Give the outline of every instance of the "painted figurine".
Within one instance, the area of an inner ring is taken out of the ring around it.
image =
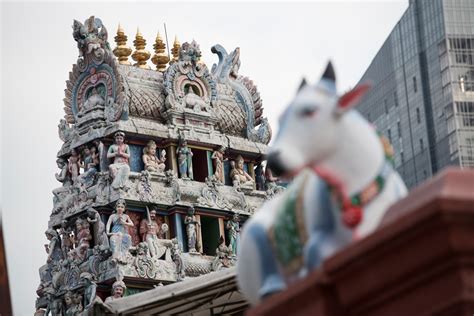
[[[122,263],[126,263],[129,252],[129,249],[131,245],[131,237],[128,232],[128,227],[134,225],[129,216],[125,214],[125,210],[126,204],[124,199],[120,199],[116,202],[115,209],[116,213],[112,214],[109,218],[106,227],[106,231],[108,236],[110,236],[110,246],[112,253],[112,260],[118,261]]]
[[[222,184],[226,183],[225,182],[224,165],[224,159],[225,147],[221,146],[218,150],[214,151],[211,158],[214,160],[214,172],[213,179]]]
[[[112,295],[106,298],[106,299],[104,303],[106,304],[118,299],[122,298],[125,292],[126,288],[126,286],[124,282],[120,280],[118,280],[112,284]]]
[[[177,280],[180,281],[184,279],[185,275],[184,264],[181,256],[181,252],[180,245],[177,239],[173,238],[172,240],[171,255],[173,262],[175,263],[177,276]]]
[[[107,155],[108,160],[113,158],[113,163],[109,165],[109,170],[113,179],[111,186],[115,189],[121,189],[125,188],[128,178],[130,172],[129,161],[130,157],[130,153],[129,146],[124,143],[125,133],[120,131],[115,133],[114,137],[116,143],[110,146]]]
[[[304,79],[294,98],[280,119],[281,125],[278,136],[267,153],[267,165],[275,176],[296,176],[286,191],[265,203],[246,223],[242,232],[238,267],[237,271],[239,287],[251,304],[255,304],[272,294],[284,290],[287,286],[320,266],[323,260],[351,242],[372,233],[377,228],[389,206],[407,194],[407,190],[400,176],[393,167],[390,155],[372,126],[359,113],[352,109],[369,89],[369,85],[363,83],[341,96],[337,94],[334,68],[329,63],[320,81],[314,85],[308,85]]]
[[[232,169],[230,173],[230,176],[233,182],[235,188],[244,188],[253,189],[255,181],[253,179],[244,169],[244,161],[243,157],[241,155],[237,156],[236,160],[232,165]]]
[[[197,236],[199,222],[196,219],[195,215],[195,211],[193,207],[189,207],[187,216],[185,218],[184,223],[186,226],[187,237],[188,243],[188,251],[191,252],[197,252]]]
[[[80,156],[75,148],[71,149],[70,156],[68,160],[68,170],[72,181],[75,182],[80,173]]]
[[[160,247],[158,240],[158,235],[160,230],[160,226],[156,219],[156,210],[152,209],[149,213],[149,219],[143,219],[140,224],[140,232],[141,240],[147,243],[151,256],[159,258],[163,255],[166,250],[166,247]]]
[[[233,256],[237,256],[237,248],[240,230],[239,221],[239,216],[237,213],[233,215],[232,219],[227,222],[226,228],[228,229],[229,237],[229,243],[228,247],[230,251],[231,251]]]
[[[47,259],[47,263],[52,263],[59,262],[63,257],[63,253],[61,247],[61,242],[59,238],[58,233],[53,229],[48,229],[45,233],[46,236],[49,241],[49,244],[44,246],[48,255]]]
[[[82,262],[86,259],[88,251],[90,247],[90,242],[92,239],[92,235],[91,235],[88,222],[82,219],[78,218],[76,221],[76,246],[75,251],[76,249],[77,256]]]
[[[164,173],[165,167],[166,155],[166,151],[162,149],[161,154],[159,159],[156,155],[156,151],[157,147],[155,142],[151,139],[147,144],[147,145],[143,150],[143,155],[142,157],[144,165],[144,170],[151,172]]]
[[[57,165],[60,170],[60,172],[55,174],[56,180],[64,184],[62,185],[64,186],[69,186],[71,183],[71,174],[69,173],[69,169],[68,164],[65,159],[61,158],[56,159]]]
[[[178,164],[180,178],[189,179],[193,180],[193,171],[192,158],[193,154],[191,150],[187,145],[187,141],[183,139],[180,143],[179,147],[177,148]]]
[[[95,209],[91,208],[89,208],[87,212],[87,222],[93,225],[94,239],[97,245],[107,248],[109,247],[109,242],[106,231],[105,230],[105,226],[100,217],[100,215]]]
[[[84,310],[86,310],[90,308],[94,302],[96,298],[96,292],[97,286],[95,282],[93,282],[93,278],[91,274],[87,272],[84,272],[80,274],[80,279],[83,284],[85,289],[84,292]]]

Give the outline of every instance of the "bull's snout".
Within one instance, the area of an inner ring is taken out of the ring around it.
[[[287,171],[282,161],[280,151],[273,151],[268,154],[267,159],[267,167],[271,169],[273,175],[277,176],[281,176],[282,175]]]

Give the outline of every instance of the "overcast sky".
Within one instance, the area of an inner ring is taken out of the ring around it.
[[[10,282],[15,315],[30,315],[34,314],[35,291],[39,283],[38,268],[47,261],[43,245],[47,243],[44,234],[52,207],[52,189],[59,186],[53,175],[57,172],[55,155],[61,146],[56,126],[63,115],[63,102],[65,82],[78,54],[71,27],[73,19],[83,21],[91,15],[101,18],[108,30],[111,46],[116,47],[113,41],[119,21],[125,30],[131,47],[138,26],[147,41],[147,47],[150,52],[158,29],[163,34],[163,23],[166,22],[170,44],[176,34],[181,43],[194,39],[200,44],[204,61],[210,68],[218,57],[210,52],[210,46],[219,43],[229,51],[241,47],[241,63],[240,74],[248,76],[256,82],[264,103],[264,115],[268,116],[275,134],[277,127],[277,116],[291,99],[303,75],[312,82],[318,79],[328,59],[332,59],[336,69],[339,91],[345,91],[357,82],[407,7],[409,0],[399,1],[348,2],[284,3],[156,3],[127,4],[101,3],[64,4],[56,3],[1,3],[1,10],[1,133],[1,171],[0,204],[2,209]]]

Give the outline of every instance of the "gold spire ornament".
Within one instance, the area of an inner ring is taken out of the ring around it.
[[[132,53],[132,49],[126,45],[127,43],[127,37],[123,29],[119,23],[117,31],[117,35],[114,38],[117,45],[113,51],[114,55],[118,58],[120,64],[126,65],[130,65],[130,62],[128,60],[128,56]]]
[[[181,45],[177,38],[177,36],[175,36],[175,39],[173,44],[172,53],[173,57],[172,62],[177,62],[179,59],[179,52]]]
[[[152,62],[156,65],[158,71],[163,72],[166,70],[166,66],[170,59],[168,55],[165,52],[165,48],[166,48],[165,44],[158,31],[155,41],[154,47],[155,55],[151,58]]]
[[[140,29],[137,29],[137,33],[134,41],[133,41],[135,48],[135,50],[132,55],[133,60],[137,63],[133,65],[143,69],[149,69],[151,68],[147,65],[147,61],[150,57],[150,52],[146,51],[145,49],[146,45],[146,41],[143,37],[139,30]]]

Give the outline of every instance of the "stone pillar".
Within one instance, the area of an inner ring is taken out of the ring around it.
[[[210,176],[211,178],[214,173],[214,172],[212,160],[212,152],[210,151],[206,151],[207,159],[208,174],[209,178]]]
[[[221,235],[224,239],[224,243],[226,239],[225,233],[225,230],[224,219],[222,218],[218,218],[219,228],[220,237]]]
[[[176,154],[177,147],[174,145],[170,145],[167,149],[168,153],[167,154],[171,163],[171,168],[177,176],[178,174],[178,166]]]
[[[182,221],[181,214],[177,213],[174,214],[175,220],[175,224],[176,238],[177,238],[180,245],[180,247],[183,251],[183,253],[185,249],[184,244],[188,243],[187,242],[187,236],[183,236],[183,225]]]
[[[203,251],[202,236],[201,228],[202,228],[201,224],[200,215],[195,215],[196,219],[199,224],[198,223],[197,238],[197,244],[196,251],[202,253]]]

